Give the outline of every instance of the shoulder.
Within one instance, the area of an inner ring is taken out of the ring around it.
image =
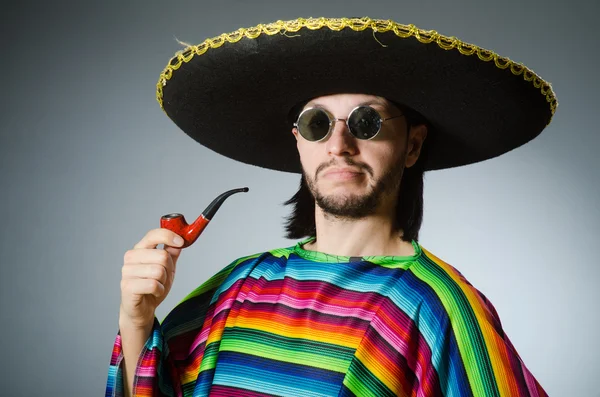
[[[278,248],[246,255],[235,259],[220,270],[185,297],[183,301],[191,299],[199,295],[204,295],[208,293],[213,294],[224,287],[224,284],[229,284],[236,280],[247,276],[249,272],[259,264],[266,264],[283,259],[285,260],[293,250],[293,247]]]
[[[425,334],[434,336],[429,338],[431,349],[436,352],[438,359],[444,355],[448,355],[449,359],[436,361],[441,369],[438,373],[454,373],[456,377],[465,380],[454,382],[441,382],[447,385],[469,383],[474,395],[511,395],[517,388],[535,395],[542,389],[521,360],[517,352],[502,328],[498,315],[489,300],[464,277],[457,269],[421,247],[424,255],[411,268],[415,278],[419,279],[424,290],[432,291],[427,302],[434,309],[423,327],[438,324],[438,328],[431,327]]]
[[[199,319],[203,319],[214,303],[225,294],[226,295],[236,284],[243,283],[257,267],[264,267],[277,262],[281,263],[281,258],[287,259],[292,248],[278,248],[276,249],[251,254],[236,258],[218,271],[185,296],[169,313],[162,323],[163,330],[166,334],[173,328],[179,329],[185,323],[197,323]]]
[[[411,271],[419,281],[431,290],[452,322],[474,322],[479,323],[483,322],[493,324],[496,328],[500,327],[499,319],[495,310],[490,301],[455,267],[421,246],[422,254],[417,262],[411,266]]]

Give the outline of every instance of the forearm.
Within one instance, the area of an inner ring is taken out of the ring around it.
[[[151,333],[153,326],[153,322],[142,328],[136,326],[121,318],[119,322],[123,357],[123,364],[124,393],[126,397],[132,396],[135,373],[139,357],[142,350]]]

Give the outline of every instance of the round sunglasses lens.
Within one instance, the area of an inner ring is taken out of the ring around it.
[[[379,131],[381,126],[381,117],[375,109],[366,106],[364,107],[360,107],[353,111],[349,118],[348,122],[350,129],[354,136],[360,139],[370,139],[376,135]]]
[[[300,116],[297,123],[297,127],[300,134],[306,139],[310,141],[317,141],[323,139],[328,134],[330,121],[326,112],[321,109],[314,108],[304,111]]]

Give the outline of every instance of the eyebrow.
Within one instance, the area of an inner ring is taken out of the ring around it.
[[[360,106],[374,105],[372,104],[379,105],[385,108],[385,104],[384,104],[379,101],[375,99],[371,99],[371,100],[364,101],[355,106],[357,107]],[[322,105],[317,103],[312,103],[314,104],[308,104],[304,107],[313,107],[317,108],[326,109],[326,107]]]

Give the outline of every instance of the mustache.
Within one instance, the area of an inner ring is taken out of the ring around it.
[[[373,169],[367,164],[358,162],[351,159],[346,159],[341,163],[333,158],[331,161],[322,164],[318,166],[315,172],[315,180],[317,180],[319,174],[325,169],[333,166],[342,167],[346,166],[351,167],[357,168],[373,177]]]

